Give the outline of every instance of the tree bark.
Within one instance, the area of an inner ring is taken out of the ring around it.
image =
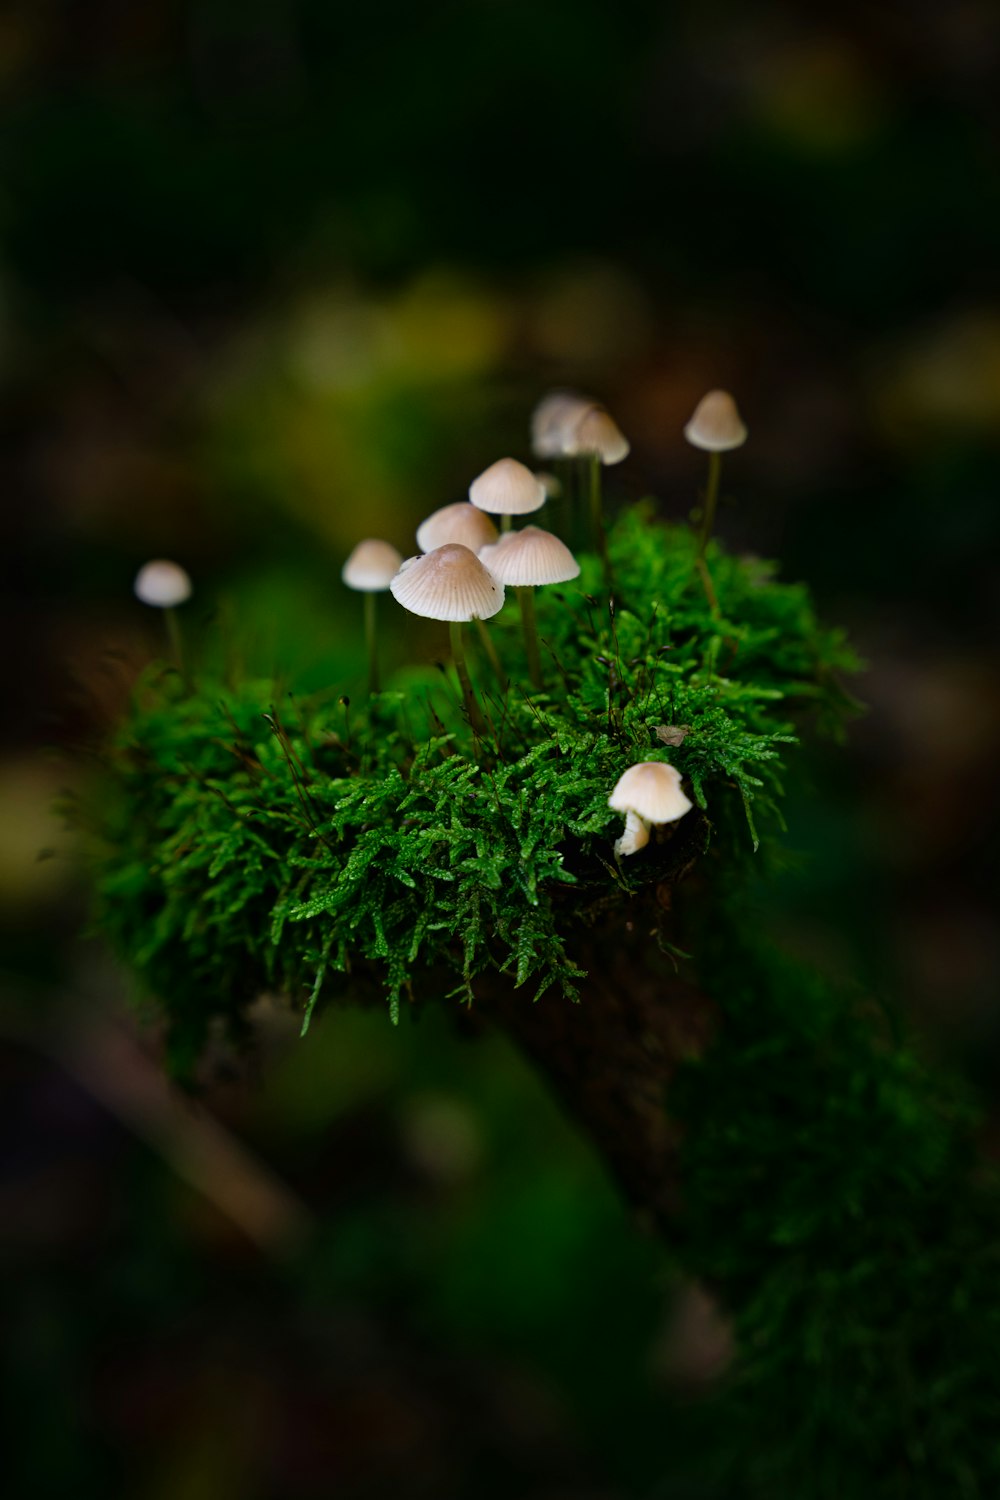
[[[587,971],[578,1003],[550,991],[533,1005],[523,991],[497,985],[485,998],[483,1011],[533,1063],[574,1122],[589,1136],[631,1205],[650,1228],[663,1231],[678,1209],[677,1152],[680,1136],[666,1109],[667,1089],[681,1061],[703,1053],[717,1028],[717,1010],[709,999],[673,972],[658,950],[646,899],[634,909],[607,915],[577,946],[573,958]]]

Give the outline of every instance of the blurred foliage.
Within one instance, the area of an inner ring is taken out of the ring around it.
[[[860,1003],[758,944],[743,892],[730,889],[720,904],[695,919],[712,941],[701,944],[701,977],[723,1001],[727,1025],[703,1063],[689,1064],[670,1102],[686,1126],[681,1261],[708,1279],[737,1311],[736,1332],[742,1354],[717,1414],[722,1434],[716,1454],[727,1497],[785,1494],[825,1500],[849,1494],[880,1500],[993,1495],[1000,1480],[1000,1452],[994,1439],[1000,1384],[992,1351],[1000,1332],[1000,1181],[975,1142],[976,1117],[956,1080],[931,1074],[899,1034],[895,1017]]]

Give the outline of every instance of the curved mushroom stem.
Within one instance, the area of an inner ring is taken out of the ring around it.
[[[369,668],[369,690],[372,695],[379,693],[379,672],[378,668],[376,623],[377,613],[377,595],[373,592],[365,592],[364,597],[364,626]]]
[[[486,725],[474,693],[466,662],[462,637],[462,622],[450,621],[449,625],[451,649],[454,662],[462,690],[467,712],[474,734],[480,737],[485,735]]]
[[[539,649],[537,635],[533,587],[523,586],[516,589],[520,607],[530,679],[535,690],[540,692],[543,687]]]
[[[649,822],[630,809],[626,814],[625,830],[615,843],[614,852],[617,859],[632,855],[646,846],[649,842],[651,827]]]
[[[712,533],[717,505],[721,464],[721,452],[709,452],[709,463],[708,478],[703,507],[699,541],[698,558],[703,558],[707,545]]]
[[[610,587],[610,570],[603,516],[601,480],[601,459],[596,453],[589,456],[589,490],[591,521],[594,544],[601,559],[606,587]]]

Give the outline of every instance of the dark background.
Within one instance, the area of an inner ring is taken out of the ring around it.
[[[609,483],[614,504],[650,491],[678,518],[693,505],[702,466],[679,432],[706,387],[734,390],[752,435],[726,467],[721,534],[811,583],[825,618],[848,625],[870,669],[854,687],[869,706],[843,747],[827,746],[791,777],[788,873],[766,893],[776,937],[854,988],[878,992],[914,1017],[929,1052],[966,1072],[994,1120],[1000,1089],[997,933],[987,880],[1000,734],[996,663],[1000,402],[1000,12],[988,0],[880,5],[521,3],[340,5],[334,0],[23,1],[0,14],[0,339],[5,746],[0,766],[2,932],[0,1252],[5,1299],[5,1464],[19,1494],[147,1497],[668,1496],[712,1432],[702,1397],[726,1360],[726,1337],[695,1291],[678,1285],[528,1071],[497,1039],[463,1039],[440,1012],[394,1033],[381,1015],[328,1015],[301,1045],[282,1007],[261,1003],[255,1056],[209,1058],[201,1110],[179,1103],[160,1081],[156,1025],[137,1026],[126,980],[81,932],[87,894],[54,798],[88,776],[87,747],[121,709],[132,675],[159,647],[158,624],[130,595],[135,569],[151,555],[177,556],[196,580],[188,629],[237,638],[255,664],[293,669],[306,686],[352,668],[355,612],[337,581],[343,555],[361,534],[386,534],[408,551],[413,524],[504,451],[525,457],[527,412],[545,388],[567,382],[607,400],[634,446]]]

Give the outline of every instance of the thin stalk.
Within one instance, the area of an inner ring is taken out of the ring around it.
[[[364,597],[364,626],[369,668],[369,690],[372,695],[379,693],[379,676],[377,642],[377,595],[373,592],[365,592]]]
[[[475,734],[481,738],[485,735],[486,725],[474,693],[465,658],[462,634],[462,622],[449,621],[451,650],[471,726]]]
[[[510,531],[512,527],[512,518],[510,514],[503,514],[501,517],[500,529],[501,533],[506,533]]]
[[[532,587],[525,586],[516,588],[521,614],[530,679],[535,690],[541,692],[543,685],[535,614],[534,591]]]
[[[478,618],[475,620],[481,644],[501,688],[505,688],[508,680],[507,675],[504,671],[495,646],[484,621]]]
[[[179,673],[186,679],[182,638],[180,623],[175,609],[171,607],[165,607],[163,612],[170,653]]]
[[[703,508],[699,542],[698,557],[703,559],[707,545],[712,533],[717,505],[721,467],[721,453],[710,451],[708,477]]]
[[[591,522],[594,543],[601,559],[606,587],[610,587],[610,569],[603,518],[601,479],[601,462],[598,454],[590,454],[589,459],[589,495]]]
[[[566,486],[565,490],[568,520],[568,530],[567,541],[573,551],[585,550],[587,544],[586,535],[587,531],[586,520],[582,513],[584,500],[582,480],[582,475],[580,471],[581,461],[575,457],[570,457],[565,460],[566,476]]]

